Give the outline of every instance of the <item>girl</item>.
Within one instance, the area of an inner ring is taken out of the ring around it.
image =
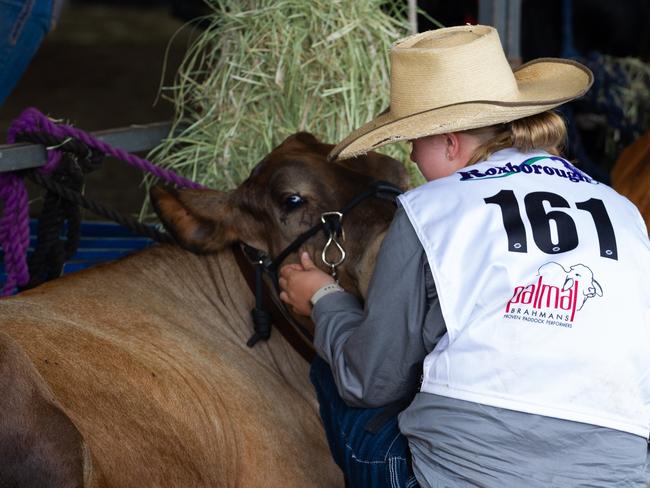
[[[567,132],[562,119],[549,110],[584,94],[593,81],[588,68],[569,60],[541,59],[523,65],[512,73],[494,28],[483,26],[462,26],[421,33],[398,42],[391,51],[391,108],[347,137],[332,151],[330,158],[349,158],[395,141],[411,140],[411,157],[429,183],[404,194],[381,249],[364,308],[303,254],[300,265],[286,265],[281,272],[282,299],[315,322],[315,346],[319,356],[311,370],[331,451],[345,475],[347,486],[510,487],[644,486],[650,416],[649,292],[650,256],[647,230],[635,206],[610,188],[591,179],[558,155]]]

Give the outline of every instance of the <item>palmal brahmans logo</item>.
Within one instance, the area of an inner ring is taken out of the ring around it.
[[[549,262],[541,266],[538,270],[536,282],[515,287],[512,296],[508,301],[505,308],[504,318],[521,320],[541,324],[571,327],[577,312],[583,309],[588,299],[603,296],[602,286],[594,278],[592,270],[583,264],[575,264],[566,269],[560,264],[556,262]]]

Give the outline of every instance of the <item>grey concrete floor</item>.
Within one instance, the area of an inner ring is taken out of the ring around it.
[[[144,8],[72,3],[64,10],[59,25],[46,38],[15,90],[0,109],[0,137],[4,138],[9,124],[25,107],[33,106],[56,119],[64,119],[83,130],[92,131],[169,120],[173,118],[173,104],[158,96],[160,85],[170,85],[192,37],[192,29],[170,15],[167,7],[148,7]],[[140,172],[121,162],[107,159],[101,169],[86,178],[86,195],[121,212],[132,214],[139,212],[144,196]],[[40,190],[29,185],[32,214],[38,212]],[[86,212],[84,219],[103,219]]]

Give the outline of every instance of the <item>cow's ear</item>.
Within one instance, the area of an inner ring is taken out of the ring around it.
[[[409,187],[409,178],[408,173],[403,163],[389,156],[375,152],[371,152],[349,159],[337,160],[336,163],[358,172],[362,173],[376,180],[387,181],[405,190]]]
[[[285,151],[295,150],[298,151],[306,151],[304,150],[312,151],[319,153],[325,156],[330,152],[334,145],[322,143],[315,135],[308,132],[298,132],[287,137],[278,147]]]
[[[181,246],[195,253],[209,253],[218,251],[238,240],[235,223],[235,209],[229,204],[228,193],[207,189],[194,190],[188,189],[164,189],[160,187],[153,187],[150,192],[151,200],[154,208],[166,229],[170,232]]]

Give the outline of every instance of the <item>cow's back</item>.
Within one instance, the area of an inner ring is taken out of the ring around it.
[[[268,343],[249,350],[245,345],[249,327],[250,295],[236,269],[230,252],[212,258],[195,256],[171,246],[160,246],[116,263],[66,277],[0,302],[0,330],[20,345],[90,449],[109,486],[326,486],[339,483],[339,473],[331,463],[307,378],[307,367],[276,333]]]
[[[648,228],[650,229],[650,192],[647,191],[650,184],[650,131],[642,135],[621,153],[612,169],[611,175],[612,185],[616,190],[628,198],[637,206],[643,217]]]

